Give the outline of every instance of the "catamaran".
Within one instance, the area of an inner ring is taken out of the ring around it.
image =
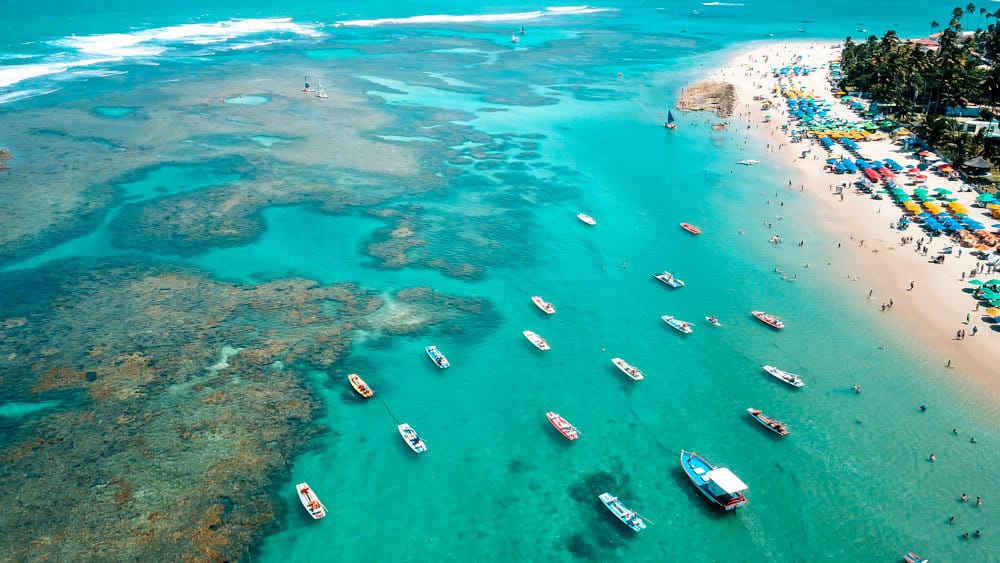
[[[299,499],[305,509],[313,519],[319,519],[326,516],[325,506],[321,502],[309,486],[308,483],[299,483],[296,488]]]
[[[567,439],[571,441],[576,440],[580,437],[579,431],[570,423],[564,418],[557,413],[553,412],[547,412],[546,415],[550,423]]]
[[[789,432],[786,426],[781,422],[767,416],[763,414],[761,410],[750,407],[747,410],[748,414],[756,420],[756,421],[769,430],[781,436],[787,436]]]
[[[545,301],[542,297],[538,296],[532,296],[531,300],[537,307],[545,313],[550,315],[555,313],[556,311],[552,303]]]
[[[794,387],[799,388],[803,387],[805,384],[797,374],[791,373],[769,365],[762,366],[762,369],[777,379]]]
[[[683,281],[677,278],[672,274],[668,271],[661,272],[663,273],[653,275],[654,278],[673,288],[679,288],[684,286],[685,284]]]
[[[525,330],[521,332],[534,346],[540,350],[545,351],[550,350],[550,347],[546,340],[536,333],[530,330]]]
[[[708,461],[694,453],[682,450],[680,454],[680,465],[689,478],[699,491],[714,503],[728,511],[732,510],[748,502],[742,492],[749,487],[727,468],[717,468],[711,465]]]
[[[611,358],[612,364],[616,366],[619,370],[632,379],[638,381],[644,379],[644,373],[636,367],[630,364],[621,358]]]
[[[660,317],[664,322],[676,330],[684,334],[691,334],[693,330],[688,322],[677,319],[670,315],[664,315]]]
[[[755,310],[750,313],[759,320],[772,327],[776,329],[783,329],[785,326],[783,322],[777,317],[773,315],[768,314],[762,311],[757,311]]]
[[[578,219],[588,225],[593,226],[597,224],[596,220],[592,217],[583,213],[579,213],[577,216]]]
[[[371,389],[361,377],[356,374],[350,374],[348,378],[351,385],[356,392],[364,398],[371,398],[374,394],[373,390]]]
[[[427,446],[410,425],[406,423],[398,424],[398,431],[412,451],[418,454],[427,451]]]
[[[431,345],[433,346],[426,346],[425,351],[430,359],[441,369],[445,369],[450,367],[450,364],[446,357],[436,348],[438,347]]]
[[[622,504],[618,497],[612,495],[606,492],[599,494],[599,498],[609,511],[610,511],[620,520],[634,531],[639,532],[648,526],[641,515]]]

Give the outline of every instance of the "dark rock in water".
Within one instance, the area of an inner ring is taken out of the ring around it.
[[[736,100],[735,87],[731,84],[727,83],[706,81],[698,83],[687,87],[683,90],[676,104],[677,109],[688,111],[713,111],[720,117],[727,118],[733,116]]]
[[[5,171],[9,170],[7,164],[12,157],[11,153],[8,149],[4,148],[0,148],[0,171]]]

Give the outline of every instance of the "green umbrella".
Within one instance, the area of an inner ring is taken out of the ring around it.
[[[980,286],[984,284],[984,282],[980,280],[976,279],[974,279],[967,282],[970,283],[968,284]]]
[[[985,285],[1000,285],[1000,279],[992,279],[986,282],[985,281]]]
[[[934,191],[940,194],[951,194],[954,193],[950,190],[943,188],[935,188]]]

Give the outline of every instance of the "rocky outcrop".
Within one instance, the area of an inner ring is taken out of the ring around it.
[[[736,100],[735,88],[732,84],[719,82],[700,82],[685,88],[682,92],[676,104],[678,109],[686,111],[713,111],[717,116],[725,118],[731,117],[734,111]]]

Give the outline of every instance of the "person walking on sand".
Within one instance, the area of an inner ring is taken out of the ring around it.
[[[909,290],[911,291],[914,289],[915,285],[915,281],[911,281],[910,285],[909,286]]]

